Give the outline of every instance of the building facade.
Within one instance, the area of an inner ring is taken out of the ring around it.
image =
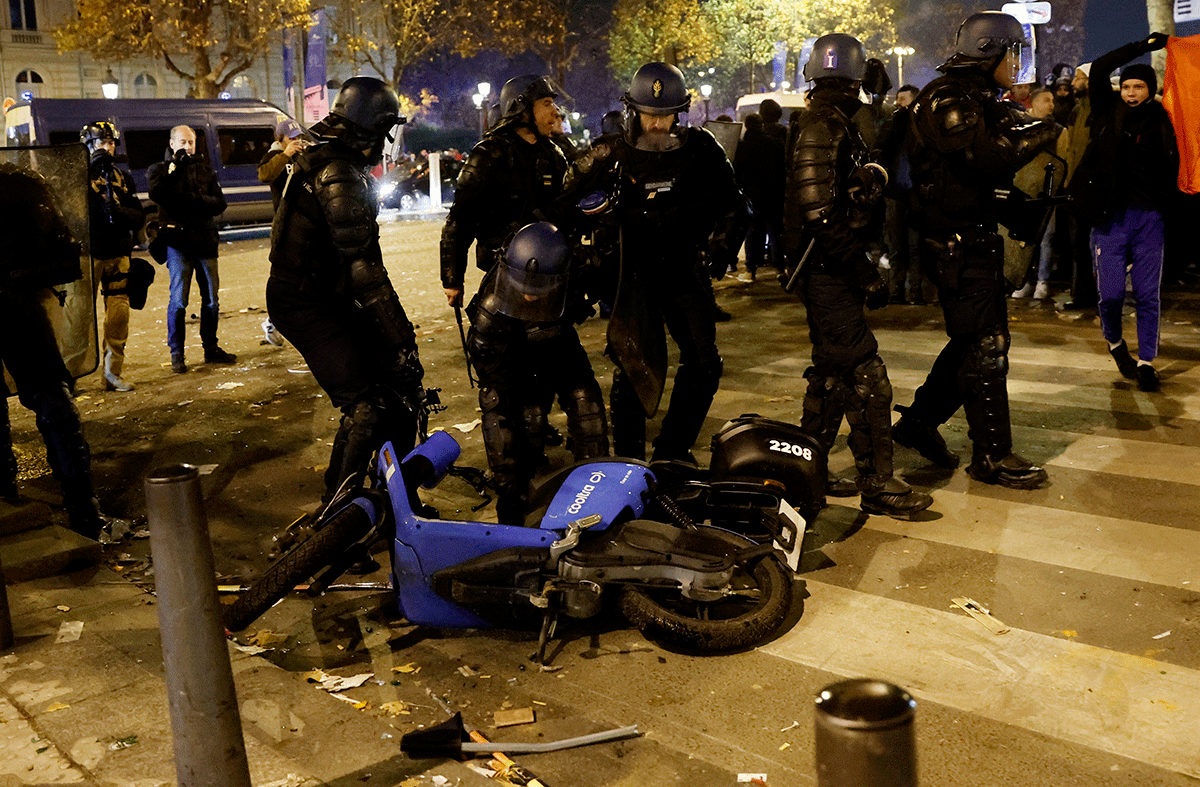
[[[84,52],[58,52],[51,30],[75,14],[74,0],[10,0],[0,35],[0,74],[4,87],[0,97],[21,100],[30,97],[63,98],[104,98],[102,86],[111,76],[122,98],[181,98],[187,95],[189,84],[169,70],[161,59],[139,58],[117,63],[100,63]],[[285,108],[286,97],[282,65],[282,32],[278,42],[248,70],[239,75],[227,89],[230,98],[260,98]]]

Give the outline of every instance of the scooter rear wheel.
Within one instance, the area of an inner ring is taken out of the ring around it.
[[[730,584],[731,593],[713,603],[698,602],[685,598],[678,589],[655,589],[632,585],[623,591],[620,602],[621,610],[647,637],[698,652],[712,653],[750,648],[764,642],[774,635],[790,611],[792,595],[790,572],[772,555],[763,555],[736,566]],[[753,546],[754,542],[729,534],[723,534],[744,542],[743,546]]]
[[[223,622],[228,631],[238,631],[247,627],[287,594],[298,584],[315,575],[370,531],[373,523],[365,510],[357,505],[350,505],[331,518],[307,540],[300,542],[264,571],[262,575],[223,612]]]

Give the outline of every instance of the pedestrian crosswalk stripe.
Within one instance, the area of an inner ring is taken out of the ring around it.
[[[932,508],[940,517],[931,521],[901,522],[885,517],[872,517],[867,527],[883,532],[1057,566],[1173,587],[1200,587],[1200,532],[1091,514],[953,492],[936,490]]]
[[[788,661],[848,677],[867,676],[891,681],[909,690],[918,698],[1192,776],[1200,778],[1200,748],[1196,744],[1195,725],[1200,716],[1200,671],[1018,629],[995,636],[963,613],[937,610],[809,580],[804,614],[794,629],[760,650]]]

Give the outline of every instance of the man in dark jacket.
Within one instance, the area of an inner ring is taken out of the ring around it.
[[[1088,89],[1091,102],[1091,140],[1071,186],[1077,210],[1092,219],[1091,250],[1097,283],[1102,334],[1122,376],[1136,380],[1141,390],[1156,391],[1160,381],[1151,361],[1157,356],[1164,239],[1163,215],[1175,195],[1179,156],[1174,130],[1166,110],[1154,99],[1158,79],[1150,65],[1134,63],[1121,70],[1119,95],[1109,88],[1109,74],[1125,62],[1166,46],[1168,35],[1155,33],[1144,40],[1134,41],[1095,60]],[[1122,336],[1122,316],[1128,270],[1137,310],[1138,359],[1134,360]]]
[[[202,300],[200,315],[200,331],[206,363],[231,364],[237,357],[218,346],[217,325],[219,319],[218,233],[215,218],[225,210],[226,202],[216,177],[204,154],[196,152],[196,135],[190,127],[181,124],[172,129],[165,160],[152,165],[147,171],[150,199],[158,205],[159,232],[165,235],[166,261],[170,276],[170,292],[167,318],[168,336],[172,370],[177,373],[187,373],[184,348],[186,311],[193,272],[196,276]]]
[[[879,308],[887,303],[888,290],[868,252],[868,237],[878,232],[876,207],[888,178],[882,166],[869,162],[869,149],[852,118],[862,105],[858,97],[867,62],[860,42],[851,35],[836,33],[817,38],[803,74],[814,83],[807,110],[799,121],[788,173],[784,222],[789,256],[799,266],[812,348],[813,365],[804,373],[808,381],[800,427],[817,439],[826,453],[831,449],[843,417],[850,423],[849,445],[855,461],[862,511],[908,520],[931,504],[932,499],[894,476],[891,430],[891,385],[875,339],[864,317],[864,308]]]
[[[753,113],[744,120],[745,132],[737,148],[733,164],[738,183],[751,205],[752,215],[745,243],[746,269],[742,281],[755,281],[758,268],[762,265],[765,250],[769,247],[771,264],[776,268],[782,268],[782,223],[785,174],[784,165],[784,141],[777,136],[770,136],[765,132],[762,117]]]
[[[318,142],[294,158],[290,184],[284,192],[272,226],[267,302],[270,316],[277,328],[304,357],[312,373],[342,415],[325,478],[324,502],[329,503],[343,484],[366,473],[372,454],[387,439],[393,440],[402,456],[416,442],[416,408],[421,404],[423,374],[413,328],[393,288],[382,260],[377,219],[378,205],[369,171],[382,160],[382,149],[393,128],[401,121],[398,98],[391,86],[373,77],[357,76],[346,81],[335,98],[329,114],[311,129]]]
[[[1007,392],[1009,334],[1002,243],[996,228],[1001,221],[1011,230],[1029,230],[1027,217],[996,197],[1009,191],[1017,171],[1057,138],[1060,129],[1049,119],[1035,121],[997,99],[997,90],[1012,88],[1026,35],[1014,17],[996,11],[970,15],[958,29],[954,55],[938,69],[944,74],[926,86],[913,104],[910,164],[917,208],[914,218],[922,232],[925,259],[936,282],[949,339],[909,408],[898,408],[904,415],[893,427],[893,438],[939,465],[957,467],[959,460],[936,430],[961,407],[966,415],[974,455],[967,474],[978,481],[1019,489],[1033,489],[1048,482],[1046,471],[1013,452]]]
[[[103,372],[106,390],[132,391],[134,386],[121,377],[129,328],[130,304],[128,292],[131,254],[134,236],[141,228],[144,221],[144,211],[131,176],[113,162],[120,133],[110,121],[96,121],[82,128],[81,137],[89,152],[89,218],[94,274],[99,281],[104,299],[105,317],[103,329]]]

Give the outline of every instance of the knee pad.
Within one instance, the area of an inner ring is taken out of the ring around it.
[[[892,391],[885,364],[879,356],[875,355],[857,366],[852,370],[850,383],[855,395],[865,403],[876,397],[884,398],[890,403]]]
[[[1006,377],[1008,369],[1008,351],[1010,344],[1010,335],[1006,332],[998,331],[993,333],[982,335],[971,346],[964,361],[964,365],[971,375],[988,380],[997,379]]]
[[[609,455],[608,426],[603,397],[598,385],[593,382],[592,384],[575,389],[564,395],[561,401],[568,418],[568,428],[571,435],[576,460]]]

